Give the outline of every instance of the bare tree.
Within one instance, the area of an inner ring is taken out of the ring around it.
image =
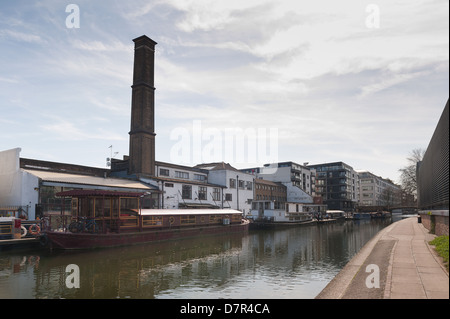
[[[400,179],[402,188],[406,193],[411,194],[417,196],[417,186],[416,169],[417,163],[421,161],[426,151],[422,149],[413,149],[410,155],[407,159],[408,165],[403,168],[398,170],[402,173],[401,174]]]

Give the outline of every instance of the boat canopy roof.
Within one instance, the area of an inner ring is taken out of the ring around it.
[[[238,214],[242,214],[242,212],[237,210],[229,209],[142,209],[140,214],[144,216],[153,215],[217,215]]]
[[[94,196],[117,197],[139,197],[145,194],[146,193],[133,192],[113,191],[103,190],[83,189],[85,190],[78,189],[66,191],[56,193],[56,196],[63,197],[79,197]]]

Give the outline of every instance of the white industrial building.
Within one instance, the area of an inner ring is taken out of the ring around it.
[[[223,207],[239,210],[245,214],[249,212],[251,208],[251,204],[253,200],[254,192],[254,175],[244,173],[231,166],[230,164],[222,162],[217,163],[201,164],[196,166],[196,168],[200,168],[208,171],[208,182],[212,184],[224,186]]]
[[[20,148],[13,149],[0,152],[0,214],[7,216],[21,217],[26,219],[33,220],[41,214],[59,213],[63,204],[59,199],[55,198],[55,193],[66,190],[77,189],[92,189],[133,192],[141,192],[147,194],[158,191],[154,188],[138,181],[118,178],[113,178],[89,174],[87,168],[84,173],[76,172],[76,170],[79,166],[69,164],[53,163],[56,165],[65,165],[65,169],[62,168],[56,169],[54,165],[47,165],[48,162],[30,160],[21,165]],[[102,170],[100,169],[97,174]]]
[[[267,164],[262,167],[243,169],[242,172],[253,174],[258,178],[274,182],[279,182],[286,186],[287,190],[287,202],[300,203],[313,203],[315,194],[315,170],[309,168],[304,165],[302,165],[292,162],[282,162],[278,163]]]
[[[224,186],[212,183],[208,180],[208,171],[202,169],[167,163],[157,161],[155,165],[155,177],[140,177],[141,181],[158,187],[162,194],[160,198],[159,208],[167,209],[190,208],[223,208],[224,204],[222,199]]]

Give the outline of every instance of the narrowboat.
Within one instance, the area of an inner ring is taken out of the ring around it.
[[[370,214],[372,219],[382,219],[387,218],[392,216],[392,214],[390,212],[386,211],[379,211],[375,212],[371,212]]]
[[[252,210],[245,217],[251,221],[250,226],[252,228],[267,228],[280,227],[304,225],[309,225],[314,223],[313,217],[316,217],[325,212],[326,206],[322,205],[307,204],[301,203],[285,203],[282,205],[277,205],[276,201],[264,200],[252,201]]]
[[[353,219],[358,220],[365,219],[369,219],[371,218],[371,214],[370,213],[356,212],[354,213],[353,214]]]
[[[63,222],[57,226],[43,231],[41,242],[54,249],[88,249],[129,245],[192,237],[221,234],[248,232],[249,222],[243,218],[240,211],[228,209],[142,209],[139,204],[144,194],[140,193],[117,192],[101,190],[72,190],[58,193],[56,195],[63,198],[71,197],[71,209],[70,213],[61,212]]]

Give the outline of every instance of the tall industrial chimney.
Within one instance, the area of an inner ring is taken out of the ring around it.
[[[154,122],[154,55],[156,42],[144,35],[133,40],[135,44],[135,48],[132,93],[131,118],[130,138],[129,167],[129,173],[134,174],[155,175],[155,143]]]

